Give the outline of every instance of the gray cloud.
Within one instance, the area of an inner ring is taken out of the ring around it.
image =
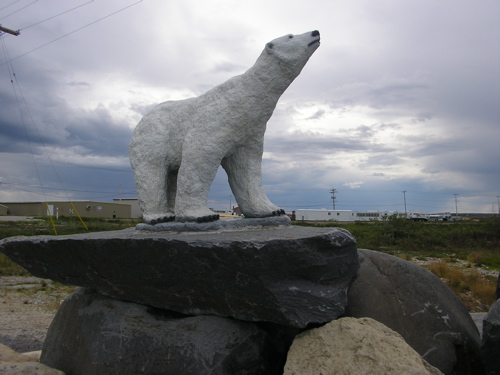
[[[307,120],[314,120],[321,119],[325,113],[326,112],[322,109],[318,109],[313,116],[308,117]]]
[[[490,1],[458,5],[450,0],[437,3],[428,0],[404,4],[364,1],[354,6],[324,0],[314,6],[322,12],[309,12],[309,5],[297,4],[292,7],[283,1],[242,3],[229,9],[212,2],[144,2],[39,49],[35,48],[96,20],[95,14],[106,15],[125,6],[117,0],[100,3],[93,2],[75,12],[21,31],[21,37],[0,37],[11,58],[35,51],[0,67],[0,109],[0,179],[20,186],[37,184],[29,155],[33,152],[40,160],[48,148],[65,184],[82,193],[72,192],[75,197],[99,197],[98,191],[117,191],[118,182],[133,191],[131,172],[126,160],[128,140],[137,121],[157,103],[200,94],[252,65],[267,41],[288,33],[300,33],[313,28],[321,31],[322,45],[280,101],[265,137],[264,181],[270,197],[284,206],[330,206],[328,189],[337,185],[347,207],[378,209],[401,208],[400,190],[427,192],[427,205],[448,208],[450,192],[460,193],[464,210],[491,210],[491,198],[499,194],[498,132],[500,76],[496,72],[500,63],[498,2]],[[63,0],[45,4],[37,3],[2,21],[5,26],[22,27],[47,18],[69,7]],[[211,198],[225,202],[230,193],[222,171],[213,185]],[[5,184],[0,185],[0,197],[15,197],[15,189],[9,190]],[[9,85],[13,68],[23,96]],[[50,165],[46,160],[41,168],[48,177]],[[7,60],[0,48],[0,65]],[[331,14],[343,14],[332,22]]]

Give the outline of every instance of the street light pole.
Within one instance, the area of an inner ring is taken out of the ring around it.
[[[405,214],[405,218],[407,218],[407,213],[406,198],[406,190],[404,191],[402,191],[404,195],[404,202]]]
[[[458,211],[457,198],[458,194],[456,193],[452,195],[456,196],[455,197],[456,214],[456,218],[458,218]]]

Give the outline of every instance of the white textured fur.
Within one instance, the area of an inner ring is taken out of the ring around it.
[[[238,205],[246,217],[264,217],[280,214],[280,209],[269,201],[262,185],[261,166],[264,135],[267,122],[271,116],[279,98],[300,72],[319,45],[319,32],[315,31],[297,35],[287,35],[268,43],[254,65],[243,74],[232,78],[198,97],[179,101],[170,101],[159,104],[140,121],[135,130],[129,146],[129,153],[140,204],[145,222],[161,221],[174,216],[177,221],[214,220],[214,213],[207,208],[207,198],[211,184],[220,164],[228,174],[229,183]]]

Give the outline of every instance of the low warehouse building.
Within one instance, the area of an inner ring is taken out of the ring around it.
[[[1,202],[0,205],[7,207],[8,216],[56,216],[78,216],[77,213],[82,217],[103,218],[131,218],[131,205],[113,203],[89,201],[77,201],[73,202],[67,201],[51,201],[47,202]]]

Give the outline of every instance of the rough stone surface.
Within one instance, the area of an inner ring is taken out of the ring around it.
[[[283,226],[289,225],[291,221],[288,216],[275,216],[277,217],[255,218],[245,218],[241,217],[221,218],[220,220],[202,223],[188,222],[177,222],[159,223],[154,225],[143,223],[137,225],[135,230],[150,232],[157,232],[174,231],[178,232],[193,231],[211,231],[233,229],[241,229],[245,228],[250,229],[265,228]]]
[[[284,375],[335,375],[339,374],[348,375],[368,374],[373,375],[406,375],[443,374],[438,370],[430,365],[413,349],[409,346],[399,334],[380,323],[370,318],[341,318],[322,327],[304,332],[296,337],[288,353],[284,371]]]
[[[487,313],[470,313],[471,317],[473,320],[479,332],[480,336],[481,337],[482,337],[483,325],[483,321]]]
[[[160,104],[144,117],[136,127],[129,146],[129,153],[140,204],[145,222],[149,223],[154,220],[170,220],[175,216],[176,221],[214,220],[213,213],[207,207],[207,196],[220,164],[228,174],[229,184],[241,211],[248,217],[264,217],[285,213],[267,199],[262,183],[261,165],[266,125],[274,110],[279,98],[300,72],[319,45],[320,36],[318,30],[298,35],[286,35],[268,43],[254,65],[246,72],[229,80],[198,97],[179,101],[169,101]]]
[[[483,373],[479,333],[470,315],[458,298],[438,277],[423,268],[396,257],[370,250],[359,250],[360,266],[357,279],[351,285],[348,295],[348,306],[344,315],[357,318],[370,317],[384,324],[402,335],[406,342],[416,350],[423,358],[446,374],[464,374]]]
[[[40,363],[38,363],[36,359],[28,355],[18,353],[12,349],[0,343],[0,374],[19,375],[34,375],[32,374],[41,375],[65,375],[62,371],[57,370]]]
[[[121,375],[136,374],[157,374],[196,375],[203,374],[222,375],[281,374],[291,338],[286,346],[286,340],[274,336],[257,324],[213,316],[202,316],[190,317],[133,303],[120,301],[94,293],[88,289],[80,288],[63,303],[50,328],[42,350],[41,362],[70,374],[117,374]]]
[[[132,229],[119,231],[60,236],[16,237],[0,241],[0,250],[35,275],[68,284],[93,288],[104,295],[191,315],[211,314],[251,321],[264,321],[302,328],[312,323],[325,323],[335,319],[344,312],[347,301],[347,290],[359,266],[356,243],[350,233],[341,229],[290,227],[276,229],[202,233],[139,233]]]
[[[61,371],[51,368],[43,364],[36,362],[0,362],[0,374],[9,375],[64,375],[65,373]]]
[[[17,352],[9,347],[0,343],[0,361],[1,363],[6,362],[30,362],[37,361],[30,357]]]
[[[490,375],[498,374],[500,371],[500,300],[497,300],[493,305],[483,321],[482,349],[485,368],[485,374]]]

